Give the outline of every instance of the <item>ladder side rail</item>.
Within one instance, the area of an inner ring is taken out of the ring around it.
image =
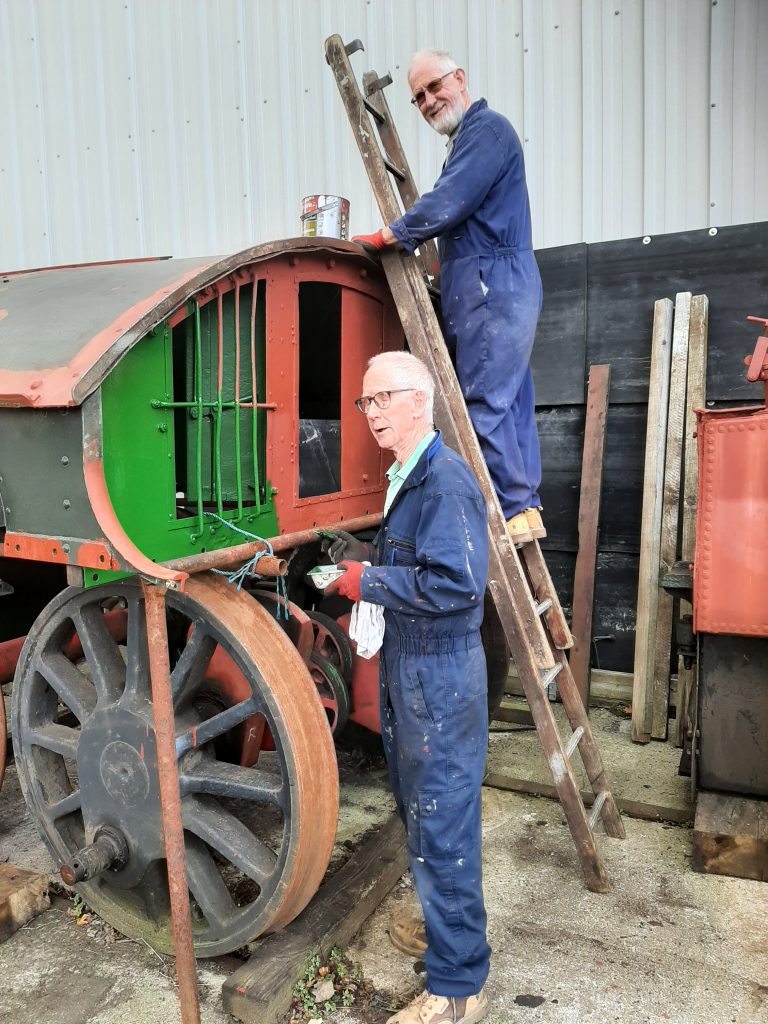
[[[564,614],[555,588],[538,542],[523,545],[522,555],[536,600],[543,603],[550,601],[550,605],[542,614],[556,649],[568,649],[573,646],[574,640]]]
[[[363,84],[366,98],[383,119],[375,124],[385,152],[389,157],[404,173],[405,180],[396,179],[396,185],[402,201],[403,207],[406,211],[419,199],[419,192],[414,179],[387,101],[382,86],[382,80],[373,70],[363,74]],[[419,245],[419,251],[424,267],[425,273],[438,281],[440,272],[437,245],[431,239]]]
[[[583,728],[583,733],[577,747],[591,788],[597,797],[600,792],[608,791],[609,795],[601,810],[601,816],[607,834],[614,838],[625,838],[625,830],[605,770],[602,758],[596,743],[589,719],[567,659],[564,652],[559,652],[558,657],[562,660],[563,667],[557,679],[558,691],[571,727],[575,731],[579,728]]]
[[[552,776],[577,852],[585,882],[589,890],[595,892],[606,892],[610,890],[607,875],[581,795],[580,790],[573,773],[546,692],[530,674],[520,675],[541,745],[547,758]]]

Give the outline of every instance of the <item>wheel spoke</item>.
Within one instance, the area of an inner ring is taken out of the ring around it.
[[[98,702],[102,704],[111,704],[117,701],[123,692],[125,683],[125,666],[117,645],[110,633],[99,605],[84,605],[75,610],[72,617],[98,696]]]
[[[238,910],[205,843],[197,836],[187,833],[185,837],[185,854],[188,885],[207,922],[221,931],[226,923]]]
[[[188,729],[176,738],[176,749],[177,757],[181,757],[185,753],[194,748],[198,748],[227,732],[258,712],[258,703],[253,697],[224,710],[201,723]]]
[[[79,789],[73,792],[66,797],[47,807],[47,813],[50,820],[55,821],[73,812],[81,809],[81,794]]]
[[[97,694],[94,684],[61,652],[43,652],[37,661],[36,668],[61,700],[82,724],[93,711],[97,702]]]
[[[284,800],[283,783],[281,777],[255,768],[245,768],[211,759],[203,759],[189,771],[182,770],[179,779],[182,796],[188,793],[205,793],[215,796],[227,797],[250,801],[265,802],[282,807]]]
[[[125,691],[120,703],[127,705],[133,705],[140,701],[148,702],[150,698],[150,681],[149,658],[146,627],[145,603],[137,597],[130,597],[127,606],[128,615],[127,638],[127,655]]]
[[[199,837],[246,875],[263,887],[274,871],[277,863],[277,856],[236,817],[216,802],[204,796],[186,797],[182,805],[184,827]]]
[[[57,724],[49,723],[44,726],[29,730],[27,735],[30,743],[59,754],[64,757],[72,760],[76,759],[80,735],[79,730]]]
[[[180,706],[192,696],[202,681],[206,670],[217,644],[216,639],[207,632],[201,623],[195,623],[179,658],[171,674],[172,691],[175,709]]]

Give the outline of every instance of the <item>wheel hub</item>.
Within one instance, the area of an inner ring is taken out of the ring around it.
[[[82,808],[87,837],[92,837],[100,826],[107,824],[115,826],[127,837],[128,857],[126,865],[118,871],[109,870],[111,884],[126,888],[132,887],[142,878],[147,867],[152,861],[163,856],[162,823],[157,767],[157,756],[154,730],[145,717],[124,709],[114,707],[95,712],[83,727],[78,752],[77,763],[82,795]]]

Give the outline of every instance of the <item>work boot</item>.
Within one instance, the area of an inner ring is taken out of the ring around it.
[[[431,994],[426,990],[405,1007],[387,1020],[387,1024],[475,1024],[484,1018],[488,1011],[487,999],[482,989],[478,994],[465,997],[445,997]]]
[[[533,538],[526,512],[522,511],[510,519],[506,522],[508,534],[514,544],[526,543],[531,542]]]
[[[543,523],[541,513],[543,510],[541,506],[537,508],[531,507],[524,510],[528,525],[533,539],[541,539],[546,537],[547,533]]]
[[[389,931],[390,940],[395,947],[402,952],[417,959],[422,959],[427,949],[425,922],[417,917],[407,916],[390,920]]]

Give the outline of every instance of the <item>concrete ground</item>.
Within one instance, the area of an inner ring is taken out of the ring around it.
[[[485,892],[493,957],[488,987],[492,1024],[606,1024],[613,1021],[727,1024],[768,1024],[768,945],[765,940],[768,888],[763,883],[694,874],[690,867],[690,829],[626,818],[627,841],[600,839],[613,889],[607,896],[588,893],[582,884],[571,839],[558,803],[486,788],[484,795]],[[49,910],[0,946],[0,1021],[18,1024],[146,1024],[179,1020],[170,961],[94,922],[79,927],[68,913],[70,902],[58,896]],[[688,781],[675,776],[679,752],[670,744],[654,743],[642,748],[630,743],[628,719],[606,711],[594,711],[593,723],[618,796],[682,808],[688,799]],[[415,909],[415,895],[407,875],[367,923],[348,951],[382,995],[375,1012],[337,1011],[332,1020],[339,1024],[385,1020],[387,1004],[399,1005],[423,985],[423,966],[394,951],[385,935],[390,916]],[[348,751],[341,754],[342,806],[336,860],[345,856],[344,843],[388,816],[392,806],[382,762]],[[0,799],[0,858],[48,873],[53,867],[27,814],[11,764]],[[534,733],[496,729],[490,740],[489,769],[518,777],[549,781]],[[220,992],[223,979],[242,962],[230,957],[200,962],[202,1024],[226,1024]]]

